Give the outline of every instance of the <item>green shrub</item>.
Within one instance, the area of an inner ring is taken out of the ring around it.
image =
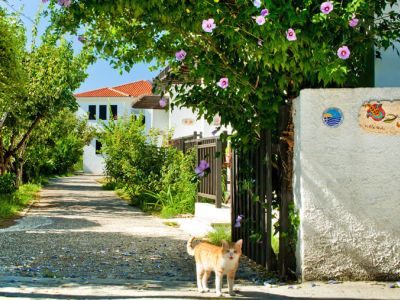
[[[105,154],[105,167],[106,175],[114,181],[118,187],[122,188],[128,193],[132,200],[132,204],[136,204],[142,207],[146,206],[148,201],[155,201],[150,197],[146,196],[145,192],[149,190],[156,192],[160,191],[161,170],[165,159],[165,151],[157,147],[152,141],[148,141],[148,137],[144,133],[144,126],[142,123],[142,116],[137,119],[133,116],[129,118],[121,118],[116,122],[110,122],[105,125],[105,130],[100,136],[103,146],[102,152]]]
[[[146,211],[160,211],[162,217],[169,218],[179,214],[188,213],[193,213],[196,194],[196,178],[194,173],[195,161],[195,153],[185,154],[165,144],[161,148],[157,146],[158,135],[155,131],[149,136],[145,135],[141,116],[137,119],[132,116],[131,118],[122,118],[117,121],[105,124],[105,129],[100,138],[103,144],[103,152],[105,156],[105,166],[106,174],[111,180],[115,186],[123,190],[131,198],[131,204],[139,206]]]
[[[16,183],[16,178],[15,174],[11,173],[7,173],[3,175],[0,175],[0,194],[10,194],[16,191],[17,190]]]
[[[213,227],[213,231],[209,232],[207,236],[210,242],[211,243],[215,245],[221,245],[221,242],[222,240],[231,241],[231,230],[230,225],[214,225]]]

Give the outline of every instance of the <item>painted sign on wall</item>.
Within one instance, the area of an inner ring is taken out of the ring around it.
[[[326,109],[322,114],[322,120],[323,122],[326,126],[335,128],[340,126],[342,124],[343,120],[343,113],[340,109],[335,107],[333,107]]]
[[[384,134],[400,134],[400,100],[388,101],[390,100],[385,100],[381,101],[375,101],[365,102],[360,109],[359,118],[359,124],[365,131]]]

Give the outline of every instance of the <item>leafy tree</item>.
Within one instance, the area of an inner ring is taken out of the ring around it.
[[[98,55],[109,58],[114,65],[129,70],[136,62],[156,59],[160,65],[170,64],[172,76],[165,89],[177,92],[177,104],[196,109],[210,120],[217,112],[221,115],[223,124],[231,123],[238,132],[242,143],[246,143],[254,133],[259,134],[263,129],[275,127],[275,118],[280,105],[296,97],[302,88],[372,85],[368,76],[373,58],[373,45],[378,49],[386,49],[399,40],[399,14],[392,9],[397,0],[356,0],[323,2],[323,0],[291,1],[278,0],[252,1],[248,0],[166,1],[153,0],[143,1],[96,1],[92,0],[72,1],[71,6],[60,6],[53,0],[49,7],[54,29],[60,33],[68,31],[76,34],[84,24],[85,46],[94,46]],[[223,78],[228,78],[228,86],[221,87],[216,84]],[[207,27],[207,21],[214,21],[215,28]],[[180,85],[174,85],[174,79],[179,79]],[[327,11],[322,5],[329,6]]]
[[[52,119],[48,119],[41,123],[33,133],[27,145],[26,152],[23,163],[24,165],[24,176],[26,181],[43,176],[58,175],[65,174],[73,170],[74,166],[81,158],[83,154],[83,147],[91,141],[95,134],[95,129],[87,125],[87,120],[78,118],[73,111],[66,108],[61,111]]]
[[[71,44],[62,39],[58,40],[49,34],[44,37],[42,43],[37,46],[33,45],[31,51],[26,51],[23,37],[25,33],[20,22],[6,15],[4,11],[0,11],[3,16],[0,21],[0,29],[6,33],[0,40],[0,48],[7,49],[5,56],[5,61],[1,63],[1,70],[3,74],[0,94],[1,98],[0,113],[1,118],[0,127],[0,175],[10,170],[17,174],[21,179],[24,157],[28,140],[32,134],[38,127],[41,122],[53,119],[62,109],[67,108],[73,110],[77,108],[77,103],[72,93],[86,77],[85,70],[90,59],[85,50],[75,57]],[[13,64],[17,65],[15,71],[6,71]],[[18,92],[7,93],[7,89],[14,89]]]

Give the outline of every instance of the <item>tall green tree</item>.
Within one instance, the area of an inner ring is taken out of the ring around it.
[[[109,58],[116,67],[130,69],[136,62],[157,60],[159,66],[170,65],[172,77],[165,89],[177,93],[177,104],[187,106],[197,110],[211,121],[216,112],[221,115],[223,124],[231,123],[238,132],[242,143],[264,129],[274,127],[279,106],[297,96],[302,88],[352,86],[369,85],[368,74],[373,62],[373,45],[378,50],[392,46],[399,40],[400,16],[395,10],[396,0],[363,0],[335,1],[312,0],[300,1],[270,0],[223,0],[187,1],[173,0],[164,1],[154,0],[141,1],[135,0],[98,1],[92,0],[71,1],[71,6],[52,0],[49,5],[53,28],[60,33],[69,32],[83,34],[87,46],[94,46],[98,55]],[[220,80],[228,78],[228,86],[221,87],[217,85]],[[181,85],[173,85],[177,76]],[[80,31],[84,25],[84,34]]]
[[[47,119],[40,123],[37,129],[33,132],[31,137],[27,144],[26,150],[26,154],[23,158],[22,164],[24,165],[24,176],[25,182],[42,176],[49,176],[57,174],[65,174],[73,170],[76,163],[79,162],[83,154],[83,147],[91,141],[95,134],[95,128],[87,125],[87,119],[83,119],[76,116],[75,112],[67,108],[63,108],[53,119]]]
[[[6,49],[6,59],[2,66],[2,80],[0,113],[1,118],[0,129],[0,174],[10,171],[17,173],[20,179],[22,172],[22,163],[24,159],[27,143],[34,130],[36,130],[41,122],[54,118],[59,112],[65,108],[76,110],[77,104],[73,94],[86,77],[85,70],[89,60],[85,51],[75,56],[71,44],[63,39],[58,40],[48,33],[39,45],[34,45],[30,51],[25,50],[24,37],[25,33],[21,23],[16,22],[14,18],[6,15],[3,10],[3,16],[0,21],[1,27],[7,34],[0,41],[0,48]],[[17,65],[17,70],[13,71],[6,70],[13,64]],[[15,92],[7,93],[7,89],[15,89]]]

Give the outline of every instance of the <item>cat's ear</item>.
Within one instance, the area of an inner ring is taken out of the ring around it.
[[[234,244],[238,247],[241,248],[242,248],[243,240],[241,239],[239,240]]]
[[[229,249],[229,244],[226,240],[222,240],[221,243],[223,248],[225,249]]]

